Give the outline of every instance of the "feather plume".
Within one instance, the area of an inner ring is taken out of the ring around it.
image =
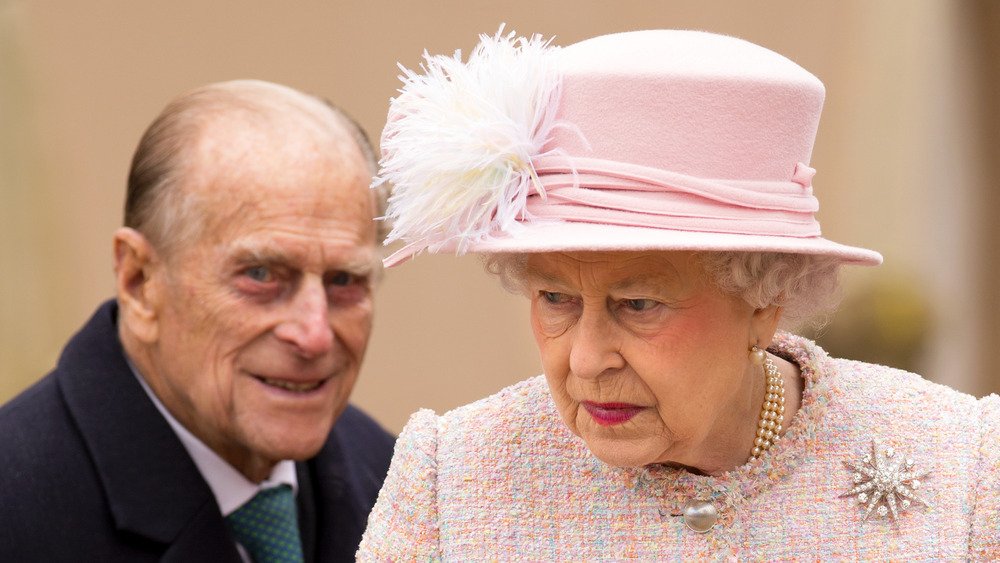
[[[386,243],[399,240],[433,251],[453,243],[459,254],[466,252],[468,245],[502,231],[517,229],[517,219],[526,219],[525,200],[533,190],[545,196],[531,162],[540,154],[554,126],[560,83],[553,56],[558,48],[536,35],[528,38],[503,33],[503,25],[494,37],[484,35],[464,65],[459,51],[450,57],[425,54],[420,74],[402,67],[400,95],[391,101],[388,122],[382,136],[380,169],[375,184],[388,183],[394,187],[386,215],[394,224]]]

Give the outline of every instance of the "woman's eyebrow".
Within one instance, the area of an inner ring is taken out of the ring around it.
[[[637,286],[646,286],[653,285],[659,287],[673,285],[677,285],[680,281],[680,276],[675,272],[669,271],[659,271],[654,273],[648,272],[637,273],[629,276],[617,282],[612,283],[609,287],[613,289],[628,289]]]
[[[567,282],[553,274],[529,268],[525,273],[530,280],[547,284],[563,285]]]

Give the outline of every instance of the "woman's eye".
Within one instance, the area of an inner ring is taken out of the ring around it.
[[[245,275],[254,281],[264,283],[271,281],[273,278],[271,271],[267,267],[261,266],[255,266],[246,270]]]
[[[628,299],[624,301],[628,308],[634,311],[645,311],[651,309],[658,303],[651,299]]]
[[[544,291],[541,291],[542,295],[546,301],[553,304],[557,304],[562,303],[566,301],[565,295],[560,293]]]

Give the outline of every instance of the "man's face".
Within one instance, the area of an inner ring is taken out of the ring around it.
[[[279,459],[307,459],[318,451],[345,405],[359,370],[372,325],[372,284],[376,263],[374,208],[368,185],[370,176],[358,149],[346,136],[315,139],[295,130],[260,133],[247,128],[208,136],[200,142],[184,177],[185,187],[196,198],[195,208],[203,212],[200,234],[193,243],[181,245],[153,271],[158,284],[150,284],[158,308],[157,338],[151,349],[146,379],[171,413],[212,449],[245,474],[264,477]]]

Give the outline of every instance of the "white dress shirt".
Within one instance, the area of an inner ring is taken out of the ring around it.
[[[290,460],[284,460],[277,463],[268,478],[260,483],[253,483],[195,436],[170,414],[126,356],[130,368],[142,387],[153,403],[169,424],[189,454],[214,495],[223,517],[227,516],[251,499],[261,490],[285,484],[289,485],[296,495],[298,491],[295,463]],[[236,546],[245,563],[252,563],[243,548],[237,541]]]

